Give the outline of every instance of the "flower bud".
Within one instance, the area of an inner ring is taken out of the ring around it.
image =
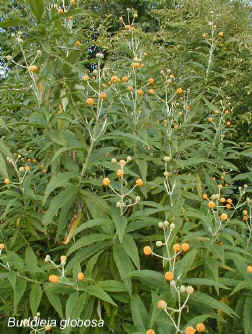
[[[156,247],[160,248],[161,247],[163,246],[163,242],[161,241],[156,241]]]

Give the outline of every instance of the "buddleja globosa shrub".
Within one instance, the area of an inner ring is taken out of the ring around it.
[[[159,35],[144,31],[137,12],[129,6],[123,15],[117,18],[119,30],[112,35],[109,31],[111,16],[99,16],[90,3],[83,6],[80,1],[28,1],[20,2],[14,13],[2,7],[8,15],[0,25],[8,33],[3,56],[11,70],[7,78],[1,82],[0,199],[1,218],[0,231],[0,327],[7,333],[109,333],[142,334],[250,333],[252,326],[252,251],[251,146],[232,140],[235,119],[233,101],[228,87],[220,79],[220,61],[222,49],[226,45],[226,66],[233,51],[228,42],[235,29],[235,21],[226,31],[224,23],[236,8],[223,1],[204,2],[196,8],[189,0],[165,10],[156,6],[151,13],[161,23]],[[224,82],[230,78],[227,68],[221,75]],[[249,164],[241,171],[240,164],[245,156]],[[189,37],[185,32],[190,28],[198,33]],[[245,24],[237,36],[247,33],[248,28]],[[9,32],[9,27],[18,26],[21,30]],[[88,55],[90,45],[95,45],[89,60]],[[90,70],[87,60],[97,65]],[[246,13],[246,8],[239,6],[241,12]]]

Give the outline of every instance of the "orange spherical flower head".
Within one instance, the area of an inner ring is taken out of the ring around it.
[[[247,266],[247,273],[248,273],[252,274],[252,266]]]
[[[84,273],[83,272],[79,272],[77,275],[77,280],[79,281],[83,281],[85,277]]]
[[[213,118],[211,117],[209,117],[208,120],[209,123],[213,122]]]
[[[243,216],[243,221],[247,222],[248,220],[248,216],[244,215],[246,216]]]
[[[59,281],[59,277],[56,275],[50,275],[49,278],[49,282],[54,283],[58,283]]]
[[[51,329],[52,329],[50,325],[46,325],[45,330],[47,332],[51,331]]]
[[[149,85],[153,85],[155,81],[153,78],[149,78],[148,81]]]
[[[225,124],[229,127],[231,126],[231,122],[229,121]]]
[[[182,247],[178,244],[174,244],[173,247],[174,252],[178,253],[179,251],[180,253],[181,248]]]
[[[155,331],[152,329],[148,329],[145,334],[155,334]]]
[[[127,83],[128,81],[128,77],[127,76],[123,76],[122,78],[122,82]]]
[[[224,37],[224,33],[223,32],[219,32],[218,35],[219,37],[223,38]]]
[[[139,188],[140,187],[143,185],[143,180],[140,178],[136,180],[136,184]]]
[[[143,250],[145,255],[148,256],[152,254],[152,248],[149,246],[145,246]]]
[[[248,215],[248,211],[247,210],[243,210],[243,212],[242,212],[244,216]]]
[[[230,199],[227,199],[227,203],[232,204],[233,200],[232,202],[232,199],[228,198]]]
[[[182,95],[183,91],[183,89],[182,88],[178,88],[176,91],[176,92],[178,95]]]
[[[224,213],[222,213],[220,217],[222,221],[226,221],[228,217],[228,215]]]
[[[133,87],[132,86],[128,86],[128,91],[131,91],[129,92],[133,91]]]
[[[105,187],[109,186],[110,184],[110,179],[108,178],[104,178],[102,182]]]
[[[185,331],[185,334],[195,334],[196,331],[193,327],[189,326],[191,327],[187,327]]]
[[[104,92],[103,91],[100,95],[100,99],[103,100],[105,100],[107,98],[107,94]]]
[[[33,73],[36,73],[38,71],[38,67],[35,65],[30,65],[28,68],[29,71]]]
[[[163,300],[159,300],[157,303],[157,307],[158,309],[162,309],[162,310],[166,309],[167,305],[167,303]]]
[[[140,88],[137,92],[138,95],[141,96],[143,95],[143,90],[141,89]]]
[[[63,9],[61,8],[58,9],[58,14],[63,14]]]
[[[209,197],[208,196],[207,194],[203,194],[202,197],[203,200],[205,200]]]
[[[125,25],[125,29],[127,30],[131,30],[131,25]]]
[[[148,92],[149,95],[154,95],[155,94],[155,90],[153,89],[149,89]]]
[[[181,246],[182,252],[185,253],[189,251],[190,247],[189,243],[183,243]]]
[[[3,250],[5,248],[5,244],[3,243],[1,243],[0,246],[0,250]]]
[[[81,43],[78,39],[75,43],[76,48],[77,47],[80,47],[81,45]]]
[[[226,200],[223,196],[221,199],[220,197],[220,202],[223,203],[225,203]]]
[[[132,68],[137,69],[141,67],[141,64],[137,62],[134,62],[131,64]]]
[[[117,83],[120,82],[120,78],[116,76],[112,76],[111,79],[111,80],[113,83]]]
[[[5,178],[4,180],[4,184],[8,185],[9,183],[10,185],[10,181],[11,182],[9,178]]]
[[[231,209],[231,204],[226,204],[226,208],[229,209]]]
[[[203,323],[198,323],[196,326],[196,330],[201,333],[205,332],[206,327],[205,326]]]
[[[165,280],[168,281],[172,281],[174,278],[174,273],[172,272],[166,272],[165,275]]]
[[[210,209],[214,209],[216,206],[216,204],[212,201],[211,200],[208,204],[208,206]]]
[[[92,98],[87,98],[86,103],[88,106],[92,106],[94,103],[94,99]]]
[[[120,170],[117,170],[117,176],[121,178],[123,178],[124,173],[122,169],[118,169]]]
[[[82,78],[83,81],[88,81],[89,80],[89,76],[87,75],[83,75]]]

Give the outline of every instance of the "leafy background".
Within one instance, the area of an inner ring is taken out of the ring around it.
[[[148,244],[155,248],[155,242],[163,239],[163,232],[157,227],[160,221],[168,220],[176,226],[169,244],[188,242],[191,250],[177,260],[175,275],[178,284],[192,284],[196,290],[189,301],[189,311],[182,314],[183,329],[198,322],[204,322],[208,333],[251,333],[252,305],[252,279],[245,269],[252,263],[249,226],[243,219],[242,210],[248,210],[251,225],[251,140],[251,18],[249,8],[240,1],[85,1],[77,1],[69,7],[69,2],[65,1],[66,10],[61,16],[53,5],[63,6],[60,1],[3,1],[0,6],[1,24],[0,34],[2,65],[0,92],[1,101],[0,112],[0,168],[1,178],[0,203],[1,211],[0,240],[6,247],[1,254],[1,284],[0,326],[8,333],[29,333],[27,329],[8,329],[6,323],[8,317],[29,318],[40,312],[41,318],[62,319],[66,318],[99,319],[100,313],[105,323],[104,328],[92,329],[93,333],[145,333],[150,327],[160,334],[175,331],[168,317],[156,308],[157,301],[164,298],[172,308],[176,306],[176,298],[162,274],[168,270],[159,259],[144,256],[143,247]],[[103,178],[108,177],[115,189],[120,190],[120,181],[116,175],[117,167],[110,159],[126,159],[128,155],[133,158],[125,167],[126,188],[130,189],[140,177],[145,185],[134,189],[129,198],[132,204],[137,195],[142,199],[120,216],[116,195],[102,185]],[[232,199],[234,205],[230,210],[219,208],[230,216],[228,222],[214,239],[211,234],[212,215],[201,195],[206,192],[209,197],[217,192],[221,183],[223,197]],[[55,267],[43,261],[48,253],[57,264],[61,255],[66,255],[65,278],[55,285],[48,282],[48,275],[57,274]],[[172,156],[167,167],[170,182],[177,185],[171,197],[164,187],[164,156]],[[134,32],[126,30],[119,18],[127,22],[128,15],[132,18],[133,12],[137,12]],[[53,333],[89,333],[91,329],[53,329]],[[216,26],[214,33],[214,50],[211,58],[211,27],[208,23],[212,18]],[[136,54],[145,67],[135,70],[131,66]],[[34,59],[39,71],[31,75],[26,68]],[[83,270],[86,279],[76,287],[76,275]],[[153,96],[148,91],[148,78],[155,78]],[[107,93],[107,99],[101,104],[96,92]],[[164,79],[167,69],[174,77],[168,85]],[[88,97],[94,99],[94,105],[90,107],[85,103]],[[140,44],[135,52],[129,49],[135,42]],[[175,93],[180,86],[184,90],[181,96]],[[25,175],[18,168],[29,166]],[[112,76],[120,77],[120,82],[113,83]],[[161,248],[156,253],[165,256],[165,249]],[[88,83],[82,79],[83,75],[90,75]],[[97,58],[95,54],[103,52],[104,58]],[[143,97],[137,94],[138,89],[143,89]],[[127,84],[122,81],[123,75],[128,77]],[[17,40],[18,35],[24,41],[20,44]],[[11,184],[3,183],[7,177]],[[127,87],[133,86],[133,94]],[[221,30],[223,38],[217,35]]]

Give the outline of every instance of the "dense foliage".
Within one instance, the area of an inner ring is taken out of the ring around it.
[[[240,1],[206,0],[162,1],[72,1],[25,0],[19,1],[4,1],[0,6],[0,33],[2,68],[6,74],[0,76],[0,172],[1,176],[0,187],[0,294],[0,327],[7,333],[77,333],[174,334],[215,333],[252,334],[252,178],[251,93],[251,21],[248,8]],[[37,327],[27,321],[20,327],[16,320],[32,318],[57,320]],[[81,325],[77,328],[74,321],[64,325],[64,319],[94,319],[91,327]]]

